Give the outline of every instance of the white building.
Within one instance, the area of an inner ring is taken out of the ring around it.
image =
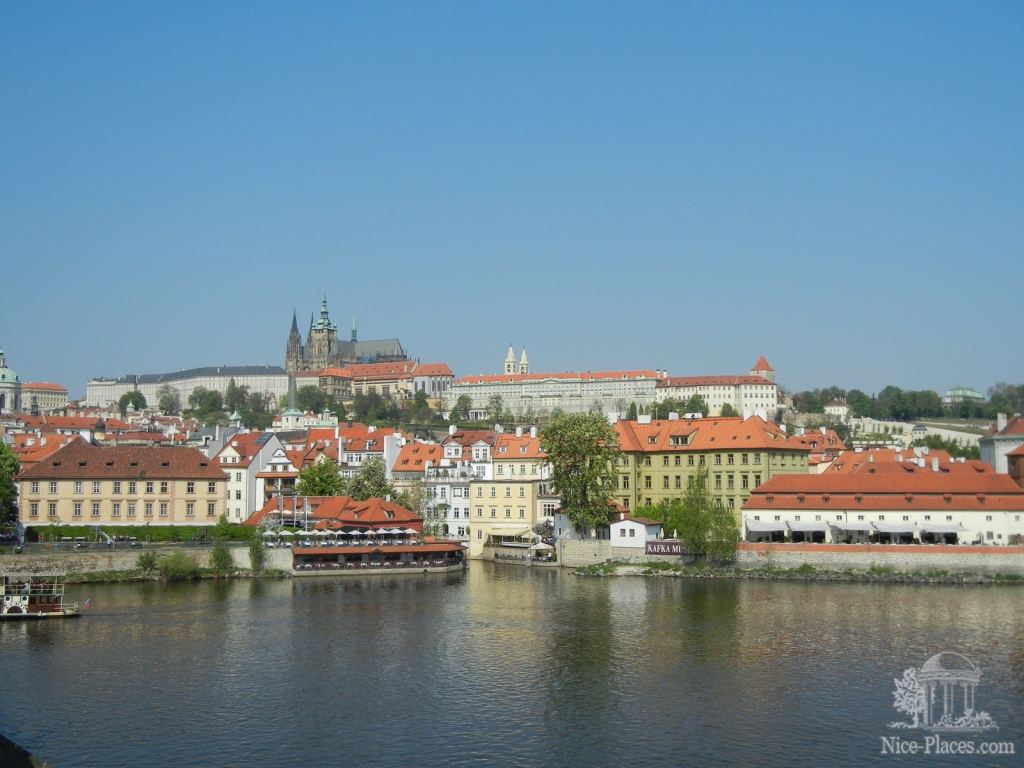
[[[162,374],[127,375],[117,379],[98,378],[87,381],[84,405],[104,407],[117,404],[121,396],[135,389],[141,392],[150,407],[156,407],[158,399],[157,392],[163,385],[169,385],[178,392],[183,407],[187,407],[188,398],[197,387],[218,391],[225,396],[230,381],[234,379],[236,386],[246,386],[250,393],[258,393],[270,398],[275,408],[279,398],[288,393],[288,377],[284,369],[278,366],[230,366],[197,368]]]
[[[980,439],[979,441],[981,460],[987,462],[999,473],[1008,473],[1009,469],[1007,455],[1019,446],[1024,444],[1024,418],[1016,417],[1009,420],[1005,414],[998,414],[995,432]]]
[[[228,491],[227,514],[229,522],[240,523],[264,506],[265,498],[264,478],[258,476],[282,447],[276,435],[271,432],[235,433],[214,458],[216,465],[228,475]]]
[[[488,406],[494,397],[500,398],[503,410],[524,418],[549,414],[556,409],[570,414],[599,410],[605,413],[624,412],[632,402],[645,407],[655,401],[659,372],[651,370],[544,373],[530,373],[525,348],[518,364],[511,346],[504,362],[504,374],[465,376],[455,381],[452,391],[450,405],[463,395],[469,397],[472,403],[470,419],[483,419],[488,417]]]
[[[660,401],[669,398],[684,402],[697,394],[708,404],[709,416],[719,416],[724,405],[730,405],[737,414],[760,412],[771,418],[780,406],[778,386],[774,383],[774,370],[762,355],[748,375],[723,375],[676,377],[664,377],[658,384],[657,397]]]
[[[654,541],[661,538],[663,525],[659,522],[646,518],[633,516],[626,512],[618,512],[610,527],[610,539],[612,547],[628,547],[644,549],[648,541]]]

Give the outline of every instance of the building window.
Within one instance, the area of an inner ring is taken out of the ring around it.
[[[153,494],[155,489],[155,485],[153,481],[146,481],[145,486],[145,494]]]
[[[48,505],[48,517],[56,517],[57,513],[57,504],[51,501]]]
[[[187,494],[195,494],[195,481],[188,481],[186,486],[186,490]]]
[[[504,467],[500,462],[497,466],[497,474],[499,475],[503,475],[504,473]]]
[[[668,475],[664,475],[666,476],[663,476],[663,489],[669,489],[670,479]]]
[[[496,519],[496,507],[491,507],[489,508],[490,514],[490,518],[494,519],[495,517]]]
[[[727,457],[727,464],[732,465],[734,464],[734,454],[728,454]]]
[[[621,489],[630,489],[630,480],[628,476],[623,476],[620,478],[621,482]]]
[[[160,484],[160,493],[163,494],[167,494],[168,492],[168,482],[166,481],[161,481]]]
[[[34,518],[38,517],[38,503],[33,501],[30,505],[30,517]]]
[[[626,532],[625,528],[620,528],[620,537],[626,537]]]
[[[121,481],[113,481],[113,494],[121,494]]]
[[[119,518],[121,513],[121,502],[115,502],[112,504],[111,515],[112,517]]]
[[[495,499],[496,495],[496,487],[492,486],[490,488],[490,497]]]
[[[127,502],[127,517],[134,518],[136,515],[136,502]]]
[[[153,517],[153,502],[145,502],[144,509],[144,517]]]
[[[216,516],[216,503],[210,502],[207,506],[207,512],[208,518],[212,518]]]
[[[482,487],[480,486],[478,486],[476,490],[477,490],[477,498],[482,497]]]
[[[644,466],[651,466],[651,457],[649,456],[645,456],[644,459],[644,463],[643,461]]]
[[[721,454],[715,454],[714,460],[714,464],[716,465],[720,465],[721,463]]]
[[[652,488],[652,478],[648,475],[644,475],[644,489],[648,489]]]
[[[680,475],[676,475],[674,479],[674,486],[677,490],[682,488],[681,480],[681,476]]]
[[[136,481],[129,481],[128,486],[128,494],[133,495],[137,493],[137,485]]]
[[[160,502],[159,513],[160,517],[168,517],[168,503],[164,502]]]
[[[482,539],[482,531],[479,529],[478,528],[476,532],[477,538],[478,540]]]
[[[80,518],[82,515],[82,504],[79,502],[75,502],[73,506],[73,517]]]
[[[741,477],[741,488],[746,490],[749,486],[749,480],[748,475],[744,474]]]
[[[520,485],[519,490],[519,497],[521,498],[525,498],[525,487]]]
[[[83,494],[83,485],[82,481],[74,481],[74,494]]]
[[[482,518],[483,514],[483,509],[479,505],[476,509],[477,514],[477,518]]]
[[[242,494],[241,490],[236,490],[235,493],[235,499],[237,500],[241,500],[242,496]]]
[[[100,517],[100,502],[91,502],[91,517]]]
[[[511,518],[511,508],[506,507],[505,509],[504,507],[505,516],[506,520]]]
[[[209,481],[208,484],[208,494],[215,494],[217,491],[217,485],[215,481]]]
[[[664,456],[663,457],[663,464],[664,468],[669,466],[670,457],[666,455]]]
[[[100,481],[92,481],[92,492],[95,496],[95,494],[100,494],[101,490],[101,485]]]
[[[727,488],[730,489],[734,489],[734,475],[730,474],[727,477]]]
[[[721,475],[715,475],[715,481],[714,486],[716,490],[721,490],[722,486],[722,480]]]

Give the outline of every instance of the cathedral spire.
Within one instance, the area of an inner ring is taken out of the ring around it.
[[[296,311],[297,310],[293,309],[293,320],[291,328],[291,334],[298,334],[297,317]]]
[[[357,335],[356,314],[354,310],[352,316],[352,321],[351,336],[350,340],[353,344],[357,342]]]

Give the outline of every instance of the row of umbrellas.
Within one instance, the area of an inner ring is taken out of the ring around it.
[[[290,537],[299,535],[320,537],[335,536],[365,536],[388,535],[416,535],[416,531],[412,529],[404,529],[396,528],[386,529],[372,529],[351,531],[333,530],[317,530],[295,533],[287,530],[277,531],[267,530],[261,535],[265,538]]]

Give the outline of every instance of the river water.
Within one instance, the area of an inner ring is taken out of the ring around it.
[[[0,732],[60,768],[99,766],[501,766],[884,765],[895,759],[881,753],[881,736],[922,734],[888,728],[893,721],[909,719],[893,709],[893,679],[942,650],[963,653],[983,671],[976,706],[990,713],[1000,729],[976,738],[1015,742],[1015,757],[919,756],[900,765],[1021,765],[1024,752],[1024,591],[1014,587],[950,587],[749,581],[578,577],[560,570],[474,562],[466,573],[193,584],[72,585],[68,599],[92,602],[81,619],[0,624]]]

